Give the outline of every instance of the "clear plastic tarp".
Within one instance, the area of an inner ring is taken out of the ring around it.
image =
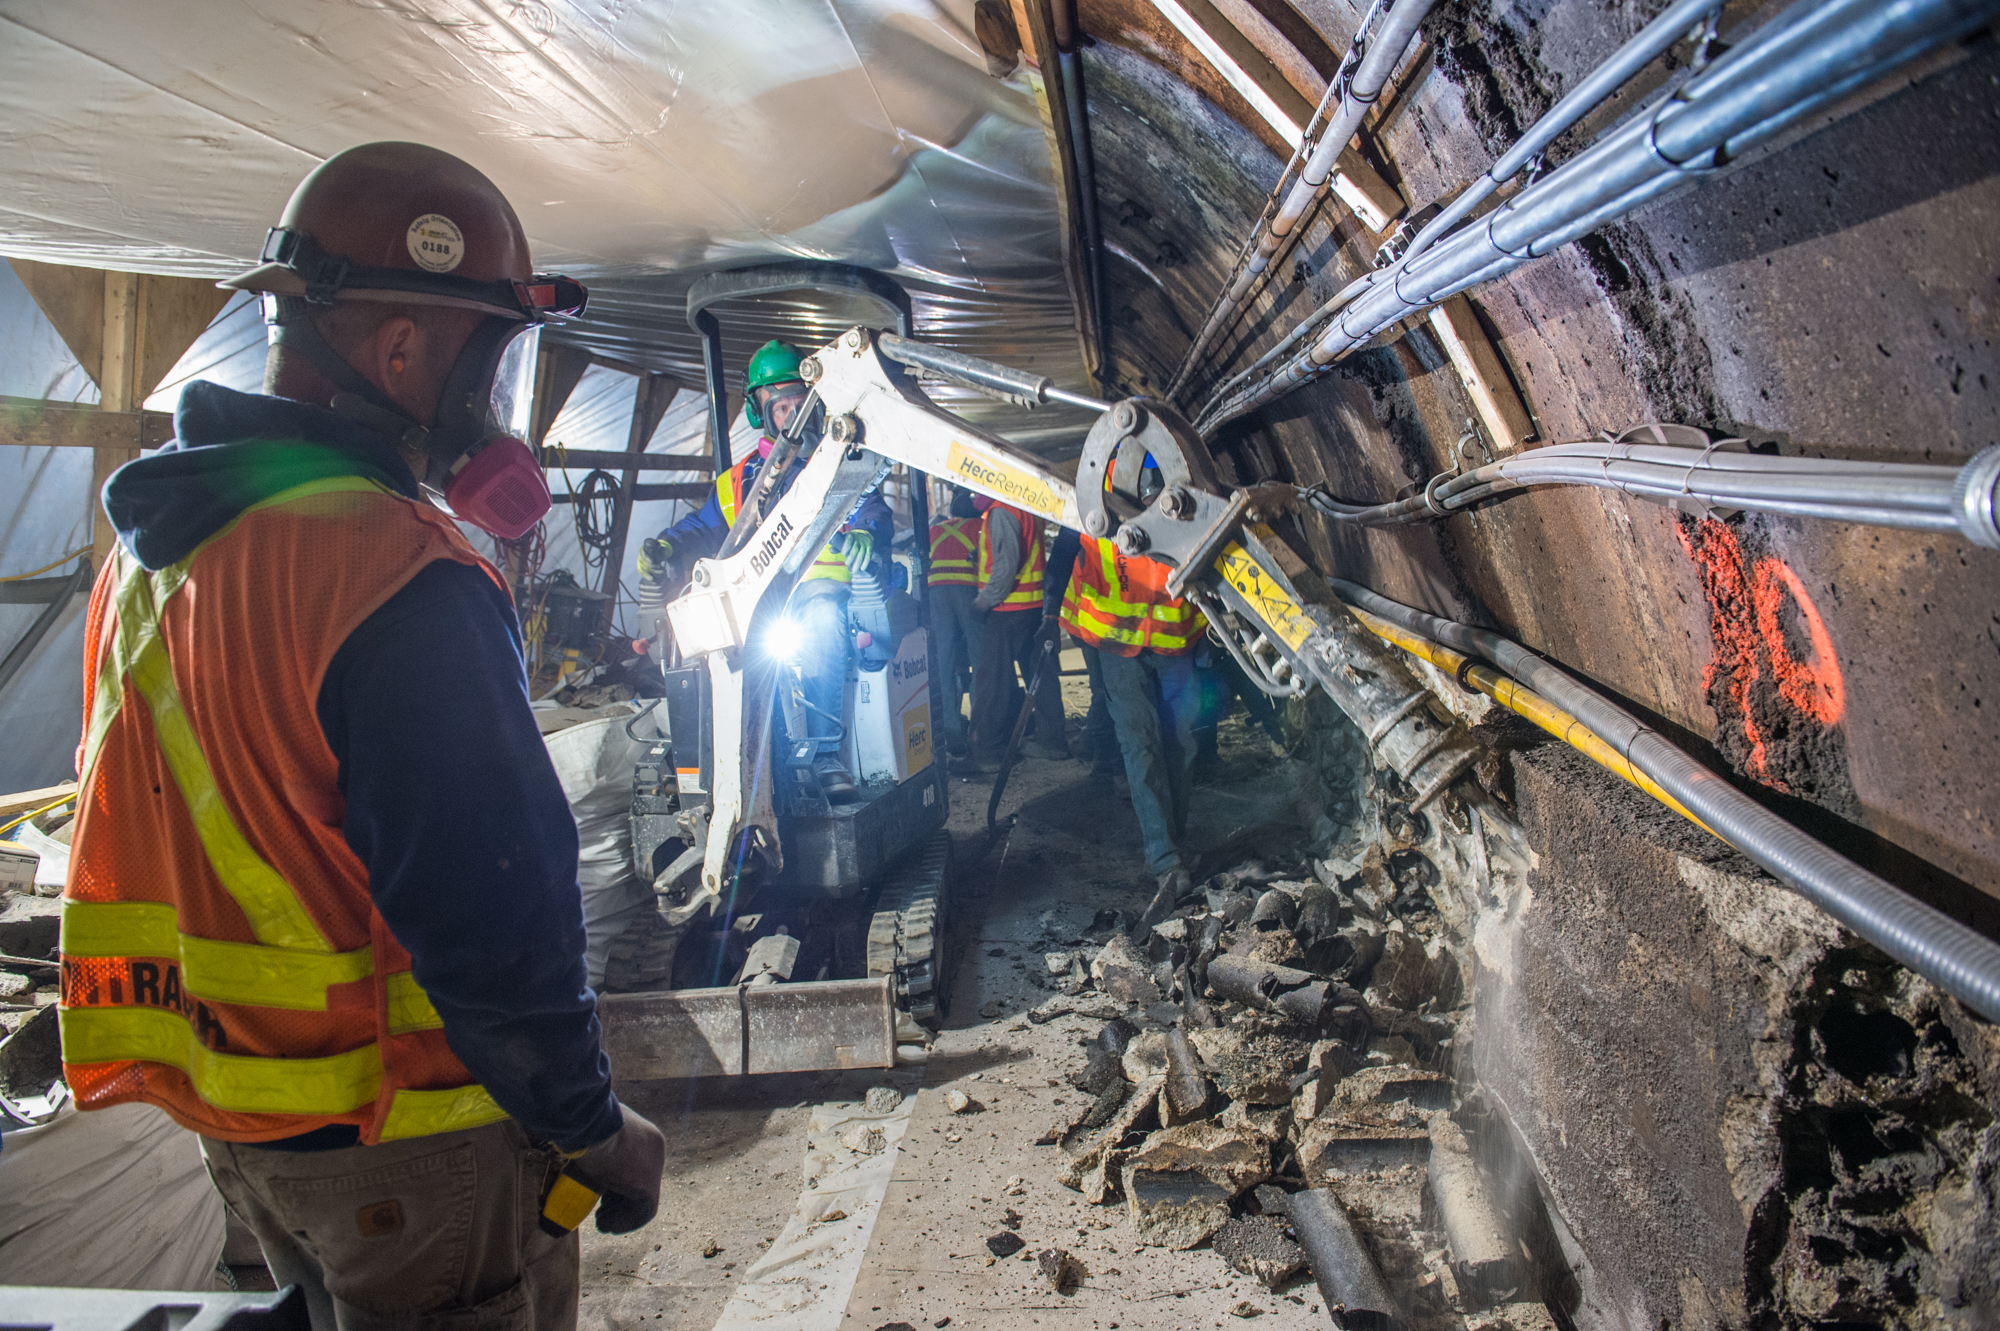
[[[861,264],[895,276],[913,294],[918,335],[1086,389],[1060,254],[1047,145],[1027,82],[992,79],[972,33],[972,0],[671,0],[640,6],[613,0],[317,0],[247,0],[227,7],[0,0],[0,161],[10,188],[0,200],[0,254],[101,267],[219,278],[246,265],[297,180],[326,155],[371,139],[417,139],[463,155],[495,179],[521,212],[539,263],[592,281],[592,316],[560,336],[698,385],[700,349],[684,318],[684,289],[700,273],[778,258],[821,258]],[[720,309],[733,373],[764,337],[834,332],[851,312],[804,300],[738,317]],[[1033,447],[1074,443],[1085,423],[1047,412],[1033,417],[974,398],[969,412]]]

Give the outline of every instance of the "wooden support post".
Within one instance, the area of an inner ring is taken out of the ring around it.
[[[132,412],[142,396],[136,381],[140,367],[140,284],[138,275],[106,270],[103,275],[104,293],[101,363],[97,377],[100,394],[100,410],[115,413]],[[104,568],[115,546],[115,532],[100,500],[103,485],[113,471],[138,455],[138,449],[95,449],[92,482],[93,566]]]
[[[1208,0],[1154,0],[1155,7],[1288,146],[1297,147],[1325,86],[1325,80],[1278,29],[1244,6]],[[1343,145],[1330,186],[1333,193],[1370,231],[1381,231],[1405,209],[1404,199],[1350,145]]]
[[[1509,378],[1499,350],[1486,335],[1468,298],[1459,294],[1431,309],[1427,320],[1466,387],[1481,422],[1499,454],[1512,453],[1536,433],[1529,412]]]
[[[649,373],[639,378],[627,448],[628,457],[644,452],[679,384],[674,378],[665,374]],[[615,598],[618,594],[639,468],[627,465],[621,473],[619,490],[614,503],[614,513],[601,589]]]

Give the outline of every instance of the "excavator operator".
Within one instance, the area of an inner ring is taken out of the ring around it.
[[[864,496],[824,550],[804,572],[792,596],[784,631],[794,640],[784,645],[800,667],[805,735],[792,737],[794,743],[810,741],[812,770],[827,798],[836,802],[852,798],[857,790],[839,755],[843,691],[855,641],[849,626],[850,587],[856,574],[876,578],[886,588],[893,526],[892,511],[876,492]],[[805,354],[793,344],[772,339],[757,350],[745,371],[745,415],[751,426],[763,432],[756,449],[717,479],[714,492],[698,511],[640,544],[641,605],[659,605],[669,585],[720,549],[764,463],[807,402],[809,391],[798,370]],[[816,422],[802,422],[802,458],[818,443]]]

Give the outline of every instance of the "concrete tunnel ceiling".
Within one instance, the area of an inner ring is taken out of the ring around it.
[[[594,317],[564,339],[699,383],[681,296],[699,274],[772,258],[826,258],[881,268],[912,290],[918,336],[1108,395],[1165,393],[1291,151],[1282,129],[1169,16],[1166,0],[1075,0],[1067,23],[1084,100],[1102,287],[1100,384],[1090,384],[1042,113],[1022,71],[995,76],[972,0],[835,0],[822,4],[285,3],[251,0],[226,15],[137,5],[115,26],[79,6],[0,0],[0,158],[14,187],[0,203],[0,253],[200,277],[239,268],[303,170],[351,142],[417,137],[468,156],[519,201],[539,260],[592,281]],[[1583,1289],[1548,1298],[1578,1325],[1850,1325],[1877,1319],[1948,1259],[1966,1271],[1993,1257],[1995,1164],[2000,1038],[1804,908],[1741,858],[1503,716],[1480,725],[1539,862],[1529,907],[1495,909],[1472,966],[1481,1107],[1519,1134],[1521,1185],[1580,1233]],[[1601,490],[1545,487],[1421,528],[1361,529],[1311,514],[1285,520],[1319,568],[1453,620],[1491,626],[1583,677],[1769,808],[1955,918],[2000,933],[2000,555],[1962,538],[1755,513],[1699,516]],[[1818,113],[1726,170],[1472,292],[1475,317],[1538,447],[1666,421],[1742,438],[1763,454],[1957,465],[2000,438],[2000,46],[1989,27]],[[1664,4],[1659,0],[1446,0],[1367,121],[1358,152],[1409,210],[1450,198]],[[1221,428],[1211,440],[1227,484],[1283,479],[1360,503],[1415,495],[1436,474],[1484,460],[1497,441],[1437,332],[1415,319],[1299,390]],[[1177,395],[1190,411],[1370,265],[1385,235],[1331,204],[1308,215],[1304,241]],[[1300,98],[1315,100],[1366,7],[1351,0],[1212,0]],[[732,368],[765,336],[826,334],[873,313],[854,301],[802,298],[721,307]],[[1849,1243],[1871,1205],[1936,1254],[1881,1259],[1878,1290],[1813,1285]],[[1837,986],[1917,1032],[1895,1077],[1853,1074]],[[1073,456],[1086,418],[948,395],[949,404],[1051,457]],[[1685,42],[1546,157],[1558,167],[1691,59]],[[1786,7],[1730,2],[1721,25],[1732,41]],[[1990,1280],[1925,1307],[1998,1307]],[[1973,1159],[1985,1193],[1949,1172]]]

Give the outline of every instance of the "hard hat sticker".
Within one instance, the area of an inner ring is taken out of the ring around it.
[[[448,218],[439,214],[427,214],[410,223],[406,236],[408,251],[418,265],[428,271],[439,273],[450,272],[460,264],[464,255],[463,237],[458,227]]]

